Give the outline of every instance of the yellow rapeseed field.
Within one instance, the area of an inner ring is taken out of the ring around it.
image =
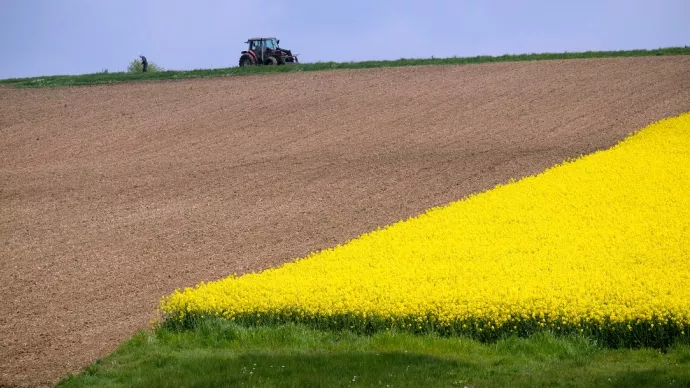
[[[466,333],[488,339],[507,333],[527,334],[540,329],[595,334],[612,344],[655,344],[679,337],[689,338],[686,327],[690,322],[690,113],[656,122],[610,149],[565,162],[535,176],[511,182],[361,236],[341,246],[313,253],[298,261],[258,273],[236,276],[178,291],[162,299],[160,310],[167,321],[185,324],[213,315],[253,324],[295,321],[333,328],[348,328],[367,331],[392,328],[447,333]]]

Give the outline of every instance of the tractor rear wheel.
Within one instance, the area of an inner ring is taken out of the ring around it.
[[[241,67],[250,66],[254,65],[252,58],[248,55],[244,55],[240,58],[239,62],[239,66]]]

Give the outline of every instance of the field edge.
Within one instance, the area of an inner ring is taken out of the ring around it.
[[[267,66],[246,68],[235,67],[208,69],[180,70],[170,70],[158,72],[140,73],[112,72],[102,72],[78,75],[56,75],[19,78],[0,79],[0,86],[5,85],[20,88],[31,88],[96,85],[133,82],[225,77],[259,74],[313,71],[380,68],[391,67],[441,65],[464,65],[503,62],[513,62],[547,60],[565,60],[599,58],[690,55],[690,47],[671,46],[654,49],[641,49],[610,51],[591,51],[552,53],[506,54],[499,56],[488,56],[433,58],[404,58],[392,60],[345,62],[319,62],[271,67]]]

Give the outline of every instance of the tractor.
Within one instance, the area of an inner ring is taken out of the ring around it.
[[[298,63],[297,54],[293,55],[291,50],[278,47],[280,40],[273,37],[258,37],[249,39],[244,43],[248,43],[248,51],[242,51],[239,61],[239,67],[258,65],[284,65],[289,63],[294,64]]]

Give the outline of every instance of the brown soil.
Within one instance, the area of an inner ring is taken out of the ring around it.
[[[177,288],[279,264],[318,249],[341,243],[362,233],[520,176],[534,174],[562,160],[611,146],[630,132],[658,119],[690,110],[690,57],[639,58],[529,62],[466,66],[423,67],[302,73],[84,87],[25,90],[0,88],[0,385],[48,385],[107,354],[137,330],[147,326],[161,297]]]

